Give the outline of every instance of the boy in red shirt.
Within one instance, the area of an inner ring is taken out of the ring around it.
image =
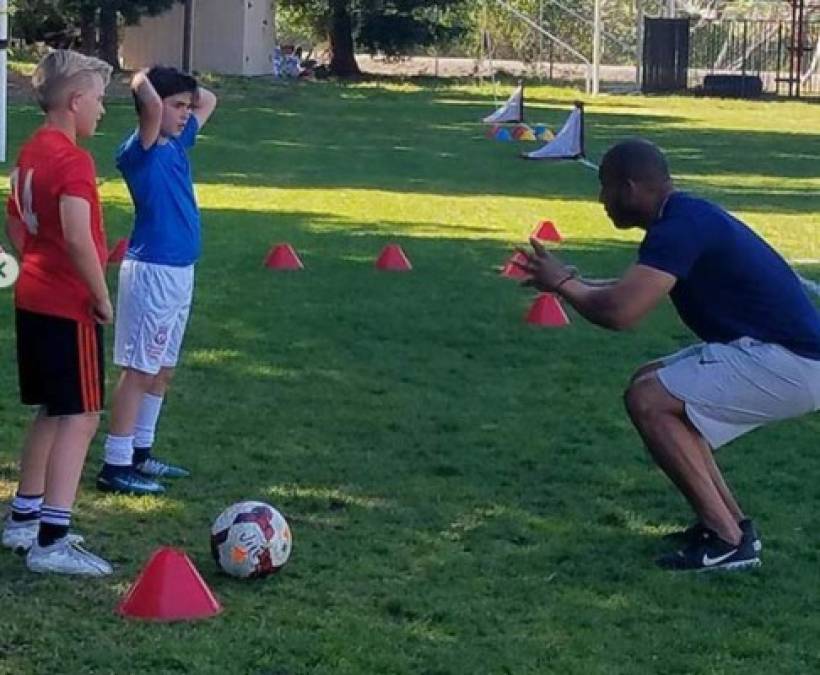
[[[40,408],[27,433],[22,455],[20,480],[1,539],[5,547],[28,552],[26,562],[31,571],[100,576],[112,573],[110,564],[79,546],[83,538],[68,533],[72,508],[88,448],[98,426],[103,403],[103,363],[102,325],[112,323],[113,313],[104,274],[106,247],[93,158],[76,144],[77,139],[92,136],[104,111],[102,101],[112,68],[103,62],[68,50],[55,50],[42,59],[32,79],[37,100],[46,114],[45,122],[24,145],[11,175],[11,192],[7,208],[7,232],[23,230],[21,271],[15,290],[18,367],[22,403]]]

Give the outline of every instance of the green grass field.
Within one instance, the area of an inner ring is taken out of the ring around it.
[[[728,477],[765,536],[764,566],[754,573],[672,576],[653,567],[662,534],[689,521],[685,505],[651,464],[622,409],[621,392],[636,366],[694,341],[667,305],[631,334],[612,334],[585,324],[575,314],[566,330],[533,329],[521,321],[533,295],[493,272],[542,218],[554,219],[565,238],[560,252],[590,276],[616,275],[632,261],[639,235],[614,231],[598,203],[596,175],[581,165],[519,162],[516,146],[486,141],[475,121],[494,107],[490,89],[409,83],[320,84],[283,88],[260,82],[221,82],[221,107],[193,155],[206,243],[184,358],[161,423],[157,452],[192,467],[195,478],[174,484],[162,500],[101,496],[92,487],[101,452],[101,435],[92,449],[76,511],[76,527],[118,567],[114,578],[97,581],[34,577],[13,554],[0,554],[0,673],[436,674],[820,673],[820,487],[820,415],[773,426],[741,440],[719,455]],[[790,259],[820,259],[820,108],[806,103],[603,96],[588,106],[588,147],[593,160],[616,139],[641,133],[663,145],[683,186],[720,201],[749,222]],[[153,550],[162,544],[185,547],[225,606],[224,614],[205,623],[148,626],[117,619],[113,607]],[[208,525],[225,506],[243,498],[268,500],[287,514],[294,531],[294,556],[280,576],[245,584],[217,574],[208,549]],[[16,461],[28,414],[17,401],[11,292],[0,290],[0,499],[10,500],[17,477]],[[113,150],[133,121],[129,102],[113,100],[92,149],[97,158],[110,240],[128,232],[132,206],[113,165]],[[560,124],[577,92],[533,87],[531,121]],[[280,240],[295,245],[308,270],[279,275],[262,268],[265,251]],[[410,275],[379,274],[371,266],[380,247],[400,241],[416,266]],[[9,112],[13,154],[39,121],[34,108],[18,105]],[[803,272],[820,278],[820,267],[804,265]]]

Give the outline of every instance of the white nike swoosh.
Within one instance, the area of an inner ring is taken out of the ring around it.
[[[703,554],[702,564],[706,567],[713,566],[722,562],[730,557],[736,553],[738,549],[734,549],[729,552],[723,555],[714,558],[710,558],[708,554]]]

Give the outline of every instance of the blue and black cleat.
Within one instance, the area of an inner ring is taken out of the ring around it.
[[[166,489],[158,482],[137,471],[132,467],[112,467],[104,466],[97,477],[96,484],[98,490],[105,492],[138,496],[155,495],[163,495]]]
[[[183,478],[191,476],[190,471],[180,466],[174,465],[153,456],[149,456],[145,461],[135,464],[134,468],[142,475],[149,478]]]

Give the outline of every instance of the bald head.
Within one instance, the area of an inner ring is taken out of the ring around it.
[[[603,157],[599,172],[599,177],[602,183],[610,181],[620,183],[631,180],[632,181],[658,185],[666,183],[671,180],[666,159],[662,151],[654,144],[644,139],[635,138],[623,141],[610,148]]]

